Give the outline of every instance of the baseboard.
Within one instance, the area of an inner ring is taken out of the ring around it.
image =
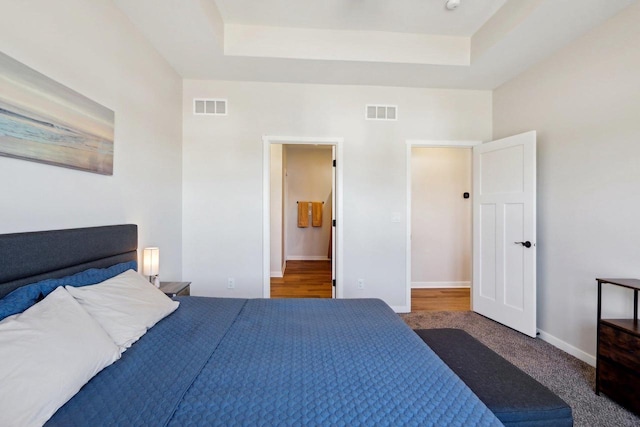
[[[596,366],[596,359],[594,356],[587,353],[571,345],[544,331],[538,329],[539,334],[539,338],[548,343],[594,367]]]
[[[433,288],[471,288],[471,282],[467,281],[457,281],[455,282],[412,282],[411,286],[412,289]]]
[[[411,312],[411,308],[407,306],[389,306],[397,313],[409,313]]]
[[[282,278],[284,276],[282,271],[271,271],[270,273],[270,277],[275,278]]]
[[[324,256],[309,256],[301,255],[303,256],[297,255],[290,255],[288,256],[287,257],[287,261],[328,261],[329,259],[328,257]]]

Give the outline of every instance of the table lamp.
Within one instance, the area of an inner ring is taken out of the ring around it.
[[[143,275],[148,276],[150,282],[159,288],[159,280],[158,276],[159,272],[159,248],[155,247],[148,247],[143,250]]]

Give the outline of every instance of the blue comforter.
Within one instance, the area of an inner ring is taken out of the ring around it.
[[[387,305],[378,300],[254,300],[184,297],[178,310],[155,326],[118,361],[101,372],[51,418],[47,426],[106,426],[265,425],[338,425],[342,426],[369,425],[429,425],[446,426],[501,425],[495,417],[464,384],[402,321]]]

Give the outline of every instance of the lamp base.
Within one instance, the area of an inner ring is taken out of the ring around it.
[[[149,282],[151,283],[158,288],[160,287],[160,282],[159,275],[155,275],[153,276],[149,276]]]

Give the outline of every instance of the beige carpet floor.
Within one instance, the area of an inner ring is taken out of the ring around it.
[[[586,427],[609,426],[613,427],[640,426],[640,418],[615,403],[603,395],[599,396],[595,395],[595,368],[541,340],[528,337],[473,312],[415,312],[401,316],[412,329],[451,328],[463,329],[487,346],[554,392],[572,407],[575,427]]]

